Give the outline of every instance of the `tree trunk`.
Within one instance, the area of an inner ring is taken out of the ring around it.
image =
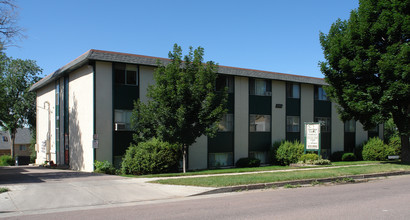
[[[409,139],[409,135],[401,135],[401,159],[402,163],[410,164],[410,148]]]
[[[183,145],[183,173],[186,173],[186,161],[187,163],[186,156],[187,152],[186,147],[186,145]]]
[[[11,147],[10,148],[11,152],[11,156],[13,159],[14,161],[15,153],[14,147],[15,137],[15,133],[11,132],[9,132],[10,140]]]

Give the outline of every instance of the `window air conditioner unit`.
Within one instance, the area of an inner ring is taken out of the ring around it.
[[[119,131],[127,129],[126,128],[126,127],[125,123],[115,123],[115,131]]]
[[[265,92],[266,97],[267,96],[271,96],[271,92]]]

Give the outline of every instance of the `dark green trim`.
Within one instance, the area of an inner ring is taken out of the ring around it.
[[[114,89],[115,81],[114,83],[115,78],[114,71],[114,62],[111,62],[111,67],[112,71],[111,76],[112,76],[111,80],[112,88],[112,119],[111,123],[112,131],[112,143],[111,148],[112,158],[112,162],[114,165],[114,137],[115,127],[114,123],[115,121],[114,116],[115,118],[114,105]]]
[[[354,149],[356,144],[355,132],[344,132],[344,151],[347,152],[353,152]]]
[[[65,75],[67,76],[64,76],[64,152],[64,163],[65,165],[69,165],[70,163],[69,153],[70,155],[69,142],[69,75]],[[66,154],[66,147],[67,149],[67,157]],[[66,142],[68,143],[66,146]]]
[[[60,129],[61,120],[60,113],[60,107],[61,103],[60,96],[60,78],[55,81],[55,129],[56,133],[55,136],[56,154],[56,164],[59,164],[60,160],[60,142],[61,144]],[[57,129],[58,127],[58,131],[57,133]],[[57,119],[58,116],[58,121]]]
[[[96,134],[96,65],[95,61],[91,62],[90,65],[92,65],[93,71],[93,135]],[[96,159],[96,154],[97,149],[93,148],[93,164]]]
[[[233,152],[234,144],[234,132],[217,132],[217,134],[212,138],[208,138],[208,153],[216,153],[229,152]]]
[[[286,116],[300,116],[301,114],[301,108],[300,99],[290,98],[286,98]]]
[[[314,100],[314,117],[331,117],[331,103],[330,101]]]
[[[271,141],[271,132],[250,132],[249,135],[249,140],[250,144],[248,148],[248,153],[252,151],[267,151],[270,149]]]
[[[133,140],[132,136],[133,132],[131,131],[115,131],[115,109],[124,110],[134,110],[134,101],[138,100],[140,96],[140,66],[136,64],[137,68],[137,85],[125,85],[115,83],[115,64],[116,63],[112,62],[112,125],[111,123],[113,131],[112,134],[112,157],[113,163],[116,156],[123,156],[130,144]]]
[[[297,141],[301,142],[301,138],[300,137],[301,133],[299,132],[286,132],[286,140],[289,141],[294,142],[292,141]]]

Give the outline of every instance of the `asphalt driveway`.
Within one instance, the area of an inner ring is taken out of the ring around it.
[[[93,206],[107,206],[158,200],[164,200],[185,197],[206,192],[214,188],[163,185],[147,183],[151,179],[139,178],[128,178],[124,177],[66,170],[51,169],[39,167],[27,166],[19,166],[17,167],[0,167],[0,187],[7,187],[11,191],[0,194],[0,217],[10,216],[28,213],[38,213],[68,210],[89,208]]]

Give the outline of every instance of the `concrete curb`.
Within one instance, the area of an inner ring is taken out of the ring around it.
[[[307,179],[290,181],[286,181],[266,183],[255,184],[243,185],[227,187],[223,187],[212,190],[198,194],[192,196],[204,195],[233,192],[250,190],[265,189],[275,187],[282,187],[286,185],[302,185],[311,184],[312,182],[325,183],[335,182],[339,181],[344,178],[350,178],[354,180],[359,182],[375,178],[392,176],[405,175],[410,175],[410,171],[397,171],[395,172],[390,172],[370,174],[353,175],[349,175],[336,177],[327,178],[313,179]]]

